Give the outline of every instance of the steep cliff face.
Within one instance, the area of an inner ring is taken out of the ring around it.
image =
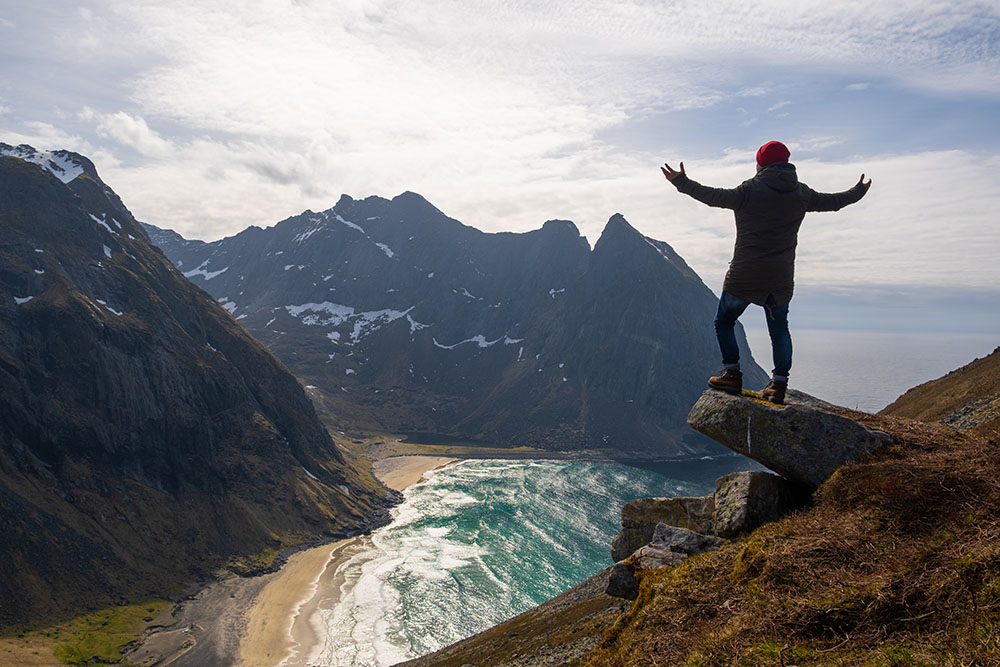
[[[209,291],[300,377],[324,391],[317,395],[338,426],[366,427],[427,437],[474,440],[566,450],[590,450],[613,456],[671,457],[713,446],[685,427],[684,416],[718,366],[718,351],[711,325],[717,299],[668,244],[646,238],[616,214],[592,251],[572,222],[553,220],[533,232],[486,234],[445,216],[420,196],[408,192],[390,200],[373,197],[360,201],[344,196],[330,211],[308,212],[266,229],[253,228],[213,243],[185,240],[172,232],[148,227],[151,237],[190,279]],[[745,348],[747,384],[767,382]]]
[[[38,619],[166,588],[219,566],[227,557],[355,528],[386,504],[373,484],[351,468],[330,439],[297,381],[271,353],[241,328],[215,300],[183,278],[156,247],[87,159],[72,153],[43,154],[0,144],[0,194],[0,530],[5,537],[0,552],[0,624]]]

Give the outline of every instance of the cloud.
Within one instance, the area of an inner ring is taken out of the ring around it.
[[[860,91],[868,89],[870,87],[870,83],[866,82],[860,82],[856,83],[852,83],[845,86],[845,90],[850,91]]]
[[[96,128],[99,135],[114,140],[123,145],[134,149],[143,155],[157,157],[163,157],[171,152],[171,144],[150,128],[143,118],[120,111],[115,113],[103,115],[99,118]],[[80,115],[84,118],[93,117],[93,113],[86,110]]]
[[[87,154],[140,218],[196,238],[216,239],[252,224],[267,225],[308,208],[327,209],[343,191],[357,197],[418,191],[455,218],[489,231],[533,229],[549,218],[572,218],[593,242],[612,212],[620,211],[648,234],[669,241],[716,287],[732,249],[731,216],[685,202],[669,191],[657,169],[663,155],[682,155],[707,183],[732,186],[752,174],[753,151],[772,135],[786,137],[810,183],[822,189],[848,187],[862,170],[871,170],[877,186],[862,206],[835,215],[816,241],[803,244],[802,280],[855,283],[863,277],[940,284],[949,271],[965,271],[964,256],[982,252],[963,238],[945,239],[921,211],[944,215],[977,243],[994,242],[986,199],[998,193],[982,169],[996,158],[982,152],[932,153],[923,148],[865,160],[847,155],[851,146],[864,146],[870,156],[888,152],[878,136],[866,142],[864,117],[810,124],[817,99],[864,87],[877,72],[879,92],[903,89],[953,99],[1000,99],[1000,46],[984,27],[997,22],[999,11],[971,2],[929,6],[897,0],[871,5],[805,1],[792,6],[735,2],[663,4],[636,1],[512,2],[477,5],[386,0],[217,2],[133,0],[92,0],[78,6],[57,2],[10,11],[19,28],[0,44],[0,81],[19,115],[49,124],[24,125],[0,114],[0,141],[22,135],[43,148],[70,148]],[[928,259],[918,236],[896,227],[900,219],[941,243],[941,257],[925,266],[908,258]],[[945,190],[919,164],[924,159],[942,160],[949,172],[937,175]],[[959,194],[979,203],[971,209],[960,196],[942,211],[938,200]],[[991,271],[975,268],[968,279],[982,285]],[[846,229],[866,241],[858,248],[836,230]],[[871,230],[871,208],[888,221]],[[794,104],[794,118],[778,112]]]

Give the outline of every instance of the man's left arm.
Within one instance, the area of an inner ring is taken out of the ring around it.
[[[838,193],[823,193],[812,191],[812,195],[807,207],[807,211],[836,211],[846,206],[857,202],[866,194],[872,183],[870,178],[866,183],[864,174],[862,174],[857,184],[849,190]]]

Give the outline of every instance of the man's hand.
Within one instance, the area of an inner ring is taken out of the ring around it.
[[[668,181],[673,182],[678,176],[682,174],[686,174],[683,163],[682,161],[680,164],[680,171],[676,171],[672,169],[669,165],[665,163],[661,170],[665,177]]]
[[[871,186],[872,182],[870,178],[867,182],[864,182],[865,175],[866,174],[862,173],[858,183],[858,185],[862,185],[864,188],[866,193]],[[682,170],[683,172],[683,167]]]

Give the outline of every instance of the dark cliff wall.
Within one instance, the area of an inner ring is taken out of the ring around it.
[[[232,555],[354,529],[385,505],[384,498],[348,468],[292,374],[208,295],[178,274],[84,157],[75,156],[87,169],[67,184],[39,167],[12,157],[0,157],[0,472],[0,623],[27,621],[73,612],[79,607],[160,591],[214,569]]]

